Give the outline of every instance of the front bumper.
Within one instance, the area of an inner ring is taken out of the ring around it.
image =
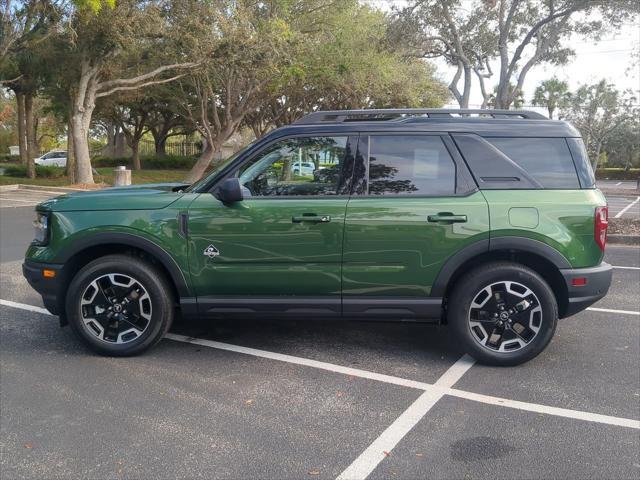
[[[566,283],[568,295],[567,300],[567,304],[561,316],[566,317],[573,315],[585,309],[602,298],[606,295],[610,286],[612,278],[612,268],[610,264],[603,262],[595,267],[588,268],[568,269],[561,269],[560,271]],[[577,286],[573,284],[575,279],[580,283],[584,280],[584,285]]]
[[[30,286],[36,290],[42,297],[44,305],[53,315],[61,315],[63,310],[62,279],[63,279],[62,270],[62,265],[56,264],[50,264],[35,262],[26,259],[22,266],[23,274]],[[51,278],[44,277],[43,270],[51,270],[55,272],[55,276]]]

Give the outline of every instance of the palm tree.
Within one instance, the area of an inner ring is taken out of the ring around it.
[[[549,118],[553,118],[554,111],[558,108],[561,108],[567,104],[570,94],[567,83],[554,77],[544,81],[536,88],[532,102],[533,105],[547,107]]]

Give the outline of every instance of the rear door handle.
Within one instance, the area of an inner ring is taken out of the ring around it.
[[[309,213],[308,214],[304,214],[300,216],[292,216],[292,223],[328,223],[332,220],[330,215],[320,215]]]
[[[434,215],[429,215],[427,218],[428,222],[437,223],[445,223],[449,224],[454,223],[463,223],[467,222],[467,215],[458,215],[448,212],[441,212]]]

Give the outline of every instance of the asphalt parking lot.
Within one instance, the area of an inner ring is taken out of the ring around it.
[[[444,327],[416,324],[322,321],[232,321],[175,325],[168,339],[143,356],[125,359],[97,357],[80,345],[68,328],[58,328],[57,319],[42,311],[41,299],[22,279],[20,268],[23,252],[32,235],[32,206],[9,202],[0,194],[0,472],[2,478],[320,478],[640,478],[640,248],[610,245],[605,259],[616,267],[610,294],[591,309],[560,322],[554,340],[541,356],[520,367],[496,368],[478,365],[459,351]]]

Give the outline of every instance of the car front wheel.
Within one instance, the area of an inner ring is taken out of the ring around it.
[[[88,264],[77,273],[69,286],[66,299],[66,310],[70,324],[79,337],[91,348],[101,354],[115,356],[126,356],[138,354],[156,344],[168,330],[173,320],[174,307],[171,289],[162,273],[155,266],[136,257],[125,255],[109,255],[98,259]]]
[[[450,327],[457,340],[468,353],[482,363],[501,366],[515,365],[528,361],[544,350],[554,334],[558,318],[558,309],[556,299],[553,292],[545,280],[537,273],[526,266],[509,262],[497,262],[480,266],[458,281],[449,299],[447,316]]]

